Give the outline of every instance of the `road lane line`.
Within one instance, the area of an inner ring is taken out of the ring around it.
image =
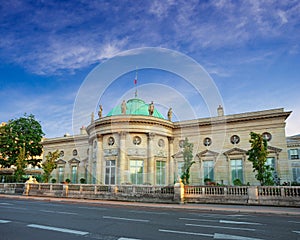
[[[219,226],[211,225],[206,225],[190,224],[184,224],[187,226],[193,226],[197,227],[212,228],[226,229],[237,230],[252,231],[257,231],[254,229],[248,228],[244,228],[228,227]]]
[[[223,239],[230,240],[262,240],[264,239],[256,238],[246,237],[234,235],[223,234],[215,233],[213,238],[216,239],[221,239],[225,240]]]
[[[209,234],[199,233],[191,232],[177,231],[173,230],[159,229],[159,232],[172,233],[178,234],[191,235],[204,236],[208,237],[212,237],[215,235]]]
[[[220,223],[235,224],[251,225],[263,225],[261,223],[249,222],[243,222],[233,221],[223,220],[219,220]]]
[[[213,220],[209,219],[210,220],[206,219],[200,219],[186,218],[178,218],[181,220],[195,221],[208,222],[219,222],[217,220]]]
[[[29,210],[27,208],[19,207],[14,207],[3,205],[1,206],[0,207],[1,208],[11,209],[18,210]]]
[[[1,222],[2,224],[12,222],[8,220],[0,220],[0,224]]]
[[[264,225],[260,223],[250,222],[233,221],[227,220],[217,220],[205,219],[201,219],[185,218],[178,218],[181,220],[195,221],[206,222],[215,222],[229,224],[236,224],[253,225]]]
[[[0,203],[0,205],[10,205],[10,206],[14,204],[6,203]]]
[[[300,234],[300,231],[291,231],[298,234]]]
[[[149,220],[139,219],[135,219],[125,218],[117,217],[107,216],[103,216],[104,219],[109,219],[120,220],[129,221],[144,222],[149,222]]]
[[[68,212],[57,211],[45,210],[40,210],[41,212],[50,213],[60,214],[73,215],[78,215],[78,213]]]
[[[287,222],[294,223],[300,223],[300,221],[289,221]]]
[[[132,210],[128,212],[136,213],[147,214],[162,215],[170,215],[168,213],[162,212],[154,212],[144,211]]]
[[[118,238],[118,240],[138,240],[140,239],[127,238],[120,237],[122,238]]]
[[[56,231],[60,232],[73,234],[80,235],[84,236],[85,235],[89,234],[89,232],[87,232],[75,230],[64,228],[60,228],[48,226],[35,224],[30,224],[26,226],[28,226],[28,227],[40,229],[47,230]]]
[[[96,210],[109,210],[107,208],[97,207],[78,207],[79,209],[83,209]]]

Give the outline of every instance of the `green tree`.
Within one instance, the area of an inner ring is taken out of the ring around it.
[[[56,169],[57,166],[56,161],[59,157],[60,155],[58,150],[57,149],[54,153],[50,152],[45,156],[46,160],[42,163],[42,168],[44,172],[42,176],[42,181],[46,183],[48,183],[50,179],[50,176],[53,170]]]
[[[188,138],[185,138],[183,145],[183,157],[184,163],[183,168],[183,172],[181,176],[181,178],[184,185],[189,184],[190,174],[190,170],[191,166],[196,162],[194,161],[193,160],[193,144],[191,143],[189,143]]]
[[[16,181],[19,182],[21,181],[22,177],[25,173],[26,162],[25,159],[25,147],[24,147],[22,148],[21,148],[15,164],[16,168],[17,168],[14,174],[16,178]]]
[[[41,141],[44,134],[41,126],[39,122],[35,119],[34,115],[29,115],[24,114],[24,116],[17,119],[10,120],[7,124],[1,127],[0,134],[0,164],[5,167],[9,167],[16,164],[19,154],[20,156],[21,149],[25,148],[24,154],[27,164],[37,165],[41,160],[39,157],[42,152],[42,146]]]
[[[253,170],[253,172],[258,172],[255,176],[262,186],[267,185],[274,185],[273,179],[272,176],[272,171],[273,169],[268,165],[266,165],[267,157],[268,153],[267,148],[267,141],[263,138],[262,134],[258,134],[253,132],[250,133],[250,137],[251,149],[247,151],[248,159],[248,160],[252,162]]]

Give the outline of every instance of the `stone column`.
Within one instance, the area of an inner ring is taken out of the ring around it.
[[[96,183],[98,184],[103,183],[103,179],[104,180],[102,171],[103,167],[103,136],[101,134],[97,134],[97,162],[96,179]]]
[[[148,150],[147,171],[148,174],[147,175],[148,177],[147,182],[153,185],[155,184],[155,162],[154,153],[153,142],[155,135],[154,133],[148,133]]]
[[[117,168],[116,172],[117,176],[117,181],[116,179],[117,184],[121,184],[126,182],[126,177],[125,179],[126,171],[126,163],[127,165],[126,156],[126,132],[122,131],[123,132],[119,132],[119,158],[117,164]]]
[[[92,174],[93,158],[93,140],[90,140],[89,138],[89,149],[88,164],[88,170],[87,183],[92,183]]]
[[[174,166],[175,168],[174,159],[172,156],[174,155],[174,138],[172,137],[168,137],[169,149],[168,155],[169,169],[168,173],[169,177],[169,183],[167,184],[173,184],[175,179],[174,180],[175,175],[175,171]]]

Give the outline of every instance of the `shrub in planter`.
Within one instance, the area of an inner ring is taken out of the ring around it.
[[[66,183],[70,183],[71,181],[71,180],[67,178],[65,181]]]
[[[81,184],[85,184],[86,182],[87,181],[83,178],[81,178],[80,181]]]

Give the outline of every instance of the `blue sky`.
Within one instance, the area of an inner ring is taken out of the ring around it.
[[[61,136],[67,132],[72,133],[72,117],[75,100],[79,90],[90,72],[98,65],[106,62],[121,52],[135,48],[154,47],[170,49],[184,54],[194,59],[209,73],[222,98],[226,114],[231,114],[275,108],[283,108],[294,113],[287,120],[286,134],[291,135],[300,133],[299,121],[300,117],[300,4],[299,0],[279,1],[264,0],[234,1],[178,1],[174,0],[158,1],[140,0],[130,1],[49,1],[1,0],[0,9],[0,123],[19,117],[25,113],[32,113],[41,123],[47,137]],[[140,69],[138,73],[138,88],[139,96],[148,102],[153,100],[164,116],[169,106],[174,109],[175,118],[179,120],[210,116],[205,100],[198,96],[190,85],[178,76],[161,70],[149,69]],[[134,66],[132,71],[125,73],[117,79],[106,89],[104,94],[99,93],[93,106],[96,113],[99,102],[103,105],[105,115],[114,106],[123,100],[134,96],[133,80],[135,76]],[[192,113],[187,114],[185,105],[190,107]],[[95,84],[101,85],[101,76]],[[88,125],[88,118],[81,125]]]

